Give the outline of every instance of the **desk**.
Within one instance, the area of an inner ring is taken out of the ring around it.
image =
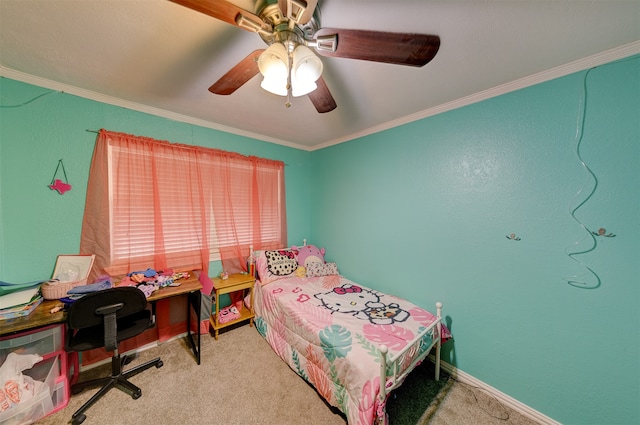
[[[186,279],[177,280],[180,286],[162,288],[154,292],[147,300],[152,306],[152,310],[155,316],[155,302],[162,299],[186,294],[188,299],[187,312],[187,335],[198,365],[200,364],[200,328],[199,324],[201,307],[201,293],[202,285],[199,281],[196,272],[190,272],[190,277]],[[0,321],[0,336],[7,335],[38,328],[54,324],[66,323],[66,312],[62,310],[56,313],[50,313],[51,309],[62,304],[57,300],[45,300],[29,315],[6,320]],[[195,341],[191,330],[190,310],[189,306],[193,308],[198,319],[197,328],[197,342]]]
[[[150,295],[147,300],[152,306],[152,311],[155,318],[155,302],[167,298],[187,294],[187,308],[186,327],[187,337],[190,343],[198,365],[201,363],[201,339],[200,326],[201,304],[201,293],[202,285],[195,274],[195,272],[190,272],[191,276],[185,280],[178,280],[179,286],[172,286],[161,288]],[[194,340],[191,328],[190,312],[191,312],[190,306],[194,310],[197,320],[196,326],[197,330],[197,344]]]
[[[62,310],[56,313],[49,313],[53,308],[63,304],[57,300],[45,300],[28,315],[1,321],[0,322],[0,336],[2,336],[43,327],[54,324],[66,323],[66,313]]]

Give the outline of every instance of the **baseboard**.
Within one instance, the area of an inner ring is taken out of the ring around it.
[[[454,366],[441,360],[441,368],[453,377],[460,382],[480,389],[493,397],[503,405],[536,422],[542,425],[562,425],[554,420],[487,384],[470,375],[463,371],[459,370]],[[435,358],[433,354],[429,354],[429,359],[435,363]]]

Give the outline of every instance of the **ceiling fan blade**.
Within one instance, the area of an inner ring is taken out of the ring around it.
[[[309,22],[311,18],[312,18],[318,2],[318,0],[307,0],[306,3],[307,3],[307,7],[304,13],[301,18],[298,22],[303,25]]]
[[[281,12],[283,16],[287,16],[288,4],[288,0],[278,0],[278,7]]]
[[[318,42],[317,53],[324,56],[347,58],[420,67],[432,60],[438,51],[440,44],[440,38],[435,35],[404,33],[396,33],[362,30],[322,28],[315,33],[316,40],[321,40],[325,37],[331,39],[332,35],[336,37],[336,46],[335,51],[323,48],[322,43]]]
[[[336,102],[332,96],[326,83],[322,77],[321,77],[316,81],[317,87],[315,90],[308,94],[308,96],[315,107],[319,113],[325,113],[334,110],[337,106]]]
[[[258,32],[261,28],[270,31],[270,26],[264,22],[255,14],[239,7],[232,3],[224,0],[169,0],[173,2],[215,18],[243,29],[253,32]]]
[[[222,95],[230,95],[256,75],[259,71],[257,60],[264,50],[265,49],[258,49],[251,53],[232,68],[210,87],[209,91],[215,94]]]

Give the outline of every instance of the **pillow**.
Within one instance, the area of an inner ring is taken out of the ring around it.
[[[260,280],[263,285],[269,283],[278,279],[288,277],[296,272],[298,264],[294,250],[288,249],[280,249],[278,250],[259,251],[256,264]]]
[[[314,277],[330,275],[338,275],[338,269],[336,263],[325,263],[311,262],[306,268],[306,277]]]
[[[310,263],[314,262],[324,264],[325,262],[324,255],[326,250],[323,248],[320,249],[313,245],[307,245],[300,247],[292,246],[292,250],[297,251],[297,258],[299,266],[307,267]]]

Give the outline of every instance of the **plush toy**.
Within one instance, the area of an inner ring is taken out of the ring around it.
[[[298,252],[297,257],[298,265],[306,267],[311,263],[316,262],[324,264],[325,262],[324,257],[325,251],[324,247],[320,249],[313,245],[304,245],[306,246],[298,247],[292,246],[293,250]]]
[[[305,267],[303,266],[298,266],[298,267],[295,272],[295,276],[303,278],[306,277],[307,272]]]

